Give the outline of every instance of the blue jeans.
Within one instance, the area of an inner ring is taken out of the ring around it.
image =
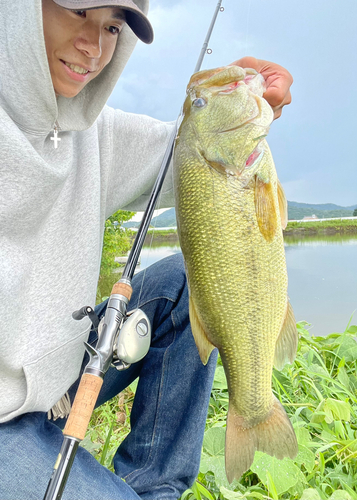
[[[135,276],[133,280],[133,295],[129,305],[131,309],[139,307],[146,312],[152,324],[152,341],[148,356],[122,373],[111,367],[106,375],[98,401],[98,406],[120,392],[139,376],[139,381],[131,414],[131,431],[118,449],[114,457],[115,474],[99,464],[85,449],[79,447],[63,496],[63,500],[175,500],[193,483],[198,472],[205,422],[217,356],[214,350],[207,365],[202,365],[191,332],[188,315],[188,292],[181,253],[162,260]],[[45,413],[37,412],[22,415],[0,426],[0,500],[42,500],[62,442],[63,420],[49,421]],[[97,313],[105,313],[105,303],[97,307]],[[78,382],[69,391],[72,400],[75,392]]]

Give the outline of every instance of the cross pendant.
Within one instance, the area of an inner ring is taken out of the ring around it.
[[[61,141],[61,138],[58,137],[58,133],[57,129],[54,129],[54,136],[50,138],[53,142],[54,140],[54,148],[57,149],[58,147],[58,141]]]

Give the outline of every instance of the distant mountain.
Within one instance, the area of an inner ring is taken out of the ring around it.
[[[150,226],[153,227],[176,227],[176,221],[175,210],[176,209],[172,208],[167,210],[158,216],[152,218]],[[140,221],[138,222],[133,221],[123,222],[122,226],[128,228],[136,228],[140,226]]]
[[[127,228],[138,228],[140,224],[140,220],[139,222],[133,221],[130,221],[122,223],[122,227]]]
[[[331,218],[348,217],[353,215],[353,210],[357,208],[357,204],[352,206],[346,207],[328,203],[329,204],[311,204],[288,201],[288,220],[300,220],[307,216],[315,215],[319,218]],[[158,228],[163,227],[176,227],[176,222],[175,209],[172,208],[153,218],[151,222],[151,225]],[[141,222],[132,222],[130,221],[123,224],[124,227],[138,227]]]
[[[330,210],[347,209],[351,207],[344,207],[334,204],[329,203],[325,204],[315,204],[301,203],[292,201],[288,201],[289,208],[290,207],[307,208],[311,208],[321,210]]]
[[[175,208],[170,208],[161,214],[153,218],[151,222],[151,225],[155,227],[176,227],[177,223],[176,222]]]
[[[330,218],[349,217],[353,215],[353,211],[357,206],[357,205],[346,207],[328,203],[329,204],[313,204],[301,203],[292,201],[288,201],[288,220],[300,220],[307,216],[315,215],[319,218]]]

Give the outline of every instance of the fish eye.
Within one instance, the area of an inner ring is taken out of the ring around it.
[[[197,99],[193,100],[192,105],[196,107],[204,107],[206,104],[206,100],[202,98],[195,98]]]

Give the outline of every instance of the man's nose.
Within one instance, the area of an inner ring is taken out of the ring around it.
[[[92,58],[99,58],[102,54],[102,50],[101,29],[97,26],[93,24],[89,23],[84,26],[82,31],[78,37],[75,40],[74,44],[77,49],[85,53],[86,56]]]

